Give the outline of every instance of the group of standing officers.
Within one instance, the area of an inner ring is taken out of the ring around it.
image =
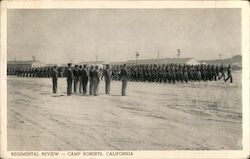
[[[68,68],[66,69],[67,87],[67,94],[69,97],[72,93],[72,87],[75,94],[76,93],[77,93],[79,88],[79,93],[83,93],[83,95],[87,94],[87,86],[89,81],[89,95],[92,95],[97,96],[98,94],[98,90],[100,79],[103,79],[104,76],[105,86],[105,94],[110,94],[110,85],[112,77],[111,69],[110,68],[108,64],[106,65],[105,69],[100,69],[98,65],[94,66],[93,65],[88,68],[87,65],[79,65],[81,66],[76,65],[73,68],[71,63],[68,63]],[[120,75],[122,83],[122,90],[121,92],[122,96],[126,96],[126,90],[128,78],[128,73],[126,67],[126,65],[123,65],[120,71]],[[57,66],[54,66],[51,73],[52,77],[53,89],[53,93],[57,93],[57,87],[58,71]]]
[[[43,77],[52,78],[53,88],[53,93],[57,93],[57,83],[58,77],[67,77],[67,95],[71,95],[73,91],[75,93],[79,92],[80,93],[87,94],[87,87],[89,82],[89,95],[98,96],[98,88],[100,80],[104,77],[105,85],[105,93],[108,94],[110,93],[110,86],[111,80],[118,80],[122,81],[122,90],[121,92],[122,96],[126,96],[126,89],[128,80],[129,81],[154,82],[165,83],[188,82],[199,81],[216,81],[222,79],[226,82],[226,81],[230,80],[231,84],[233,82],[233,78],[231,72],[231,66],[226,67],[222,65],[207,65],[203,64],[199,65],[190,65],[168,64],[164,64],[158,65],[154,64],[150,65],[117,65],[113,65],[110,69],[110,65],[107,64],[104,69],[100,68],[98,65],[94,66],[87,67],[87,65],[75,65],[73,68],[71,63],[68,63],[68,68],[54,66],[52,67],[46,67],[27,69],[20,69],[16,70],[10,69],[7,70],[8,75],[15,75],[23,77]]]

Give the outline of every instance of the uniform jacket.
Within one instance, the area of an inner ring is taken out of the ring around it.
[[[73,78],[73,72],[71,68],[67,68],[66,74],[67,80],[72,80]]]
[[[85,69],[81,69],[79,72],[79,76],[83,81],[87,81],[88,79],[87,71]]]
[[[51,75],[53,79],[57,79],[58,77],[58,71],[55,69],[54,68],[51,72]]]
[[[106,81],[110,81],[111,80],[111,76],[112,74],[110,69],[106,69],[103,71],[103,75],[101,76],[104,76],[105,80]]]

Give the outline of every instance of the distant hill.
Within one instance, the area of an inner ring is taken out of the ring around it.
[[[242,67],[242,57],[241,55],[237,55],[235,56],[234,56],[230,58],[219,60],[220,59],[210,60],[200,60],[201,63],[211,64],[215,65],[219,65],[224,64],[222,65],[228,66],[230,64],[233,70],[234,69],[241,69]]]

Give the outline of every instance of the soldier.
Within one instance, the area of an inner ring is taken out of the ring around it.
[[[201,79],[201,73],[199,65],[197,68],[197,79],[200,83]]]
[[[231,73],[231,66],[229,64],[229,67],[227,69],[227,79],[226,77],[225,82],[229,79],[230,79],[230,83],[234,82],[233,81],[233,79]]]
[[[52,78],[53,89],[53,93],[56,94],[57,92],[57,87],[58,73],[57,66],[54,66],[51,72]]]
[[[220,66],[216,65],[215,70],[215,81],[217,81],[219,77],[219,67]]]
[[[68,67],[66,71],[67,81],[67,94],[69,97],[72,93],[72,87],[73,73],[71,66],[71,63],[68,63]]]
[[[102,80],[104,75],[105,85],[105,93],[108,94],[110,93],[110,89],[111,75],[112,74],[108,64],[107,63],[105,70],[104,70],[101,78]]]
[[[100,78],[100,74],[98,64],[97,66],[96,64],[95,69],[93,72],[93,82],[94,96],[97,96],[98,94],[98,87]]]
[[[187,84],[188,80],[188,73],[187,66],[184,66],[184,74],[183,72],[184,78],[184,80]]]
[[[78,70],[78,74],[79,86],[79,93],[82,93],[82,87],[83,89],[82,84],[82,80],[80,74],[83,68],[82,69],[82,65],[80,65]]]
[[[220,68],[221,77],[220,75],[219,80],[223,77],[223,80],[225,80],[225,69],[223,65],[223,63]]]
[[[94,70],[94,66],[91,66],[89,72],[89,81],[90,85],[89,90],[89,95],[93,95],[93,76]]]
[[[87,67],[85,64],[84,67],[80,70],[79,75],[82,85],[83,94],[86,94],[87,92],[87,86],[88,78],[87,71]]]
[[[126,67],[125,63],[122,67],[120,74],[121,79],[122,83],[122,96],[126,96],[126,90],[127,86],[128,74],[127,69],[124,67]]]
[[[75,65],[75,68],[73,69],[74,81],[74,93],[77,93],[78,81],[79,81],[78,78],[78,65]]]

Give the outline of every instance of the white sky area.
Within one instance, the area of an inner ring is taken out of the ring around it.
[[[124,61],[134,59],[136,50],[140,53],[139,59],[157,58],[157,50],[159,50],[160,58],[170,57],[169,58],[177,57],[177,48],[181,49],[182,57],[192,57],[198,60],[217,59],[221,53],[223,58],[228,58],[235,55],[241,54],[241,9],[12,9],[7,11],[7,45],[8,49],[7,54],[8,60],[32,60],[32,56],[41,61],[47,63],[66,63],[72,61],[76,63],[83,61],[95,61],[98,54],[98,60],[111,61]]]

